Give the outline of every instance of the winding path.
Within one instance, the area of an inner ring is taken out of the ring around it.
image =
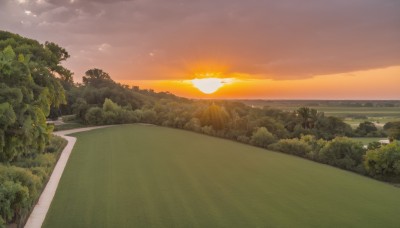
[[[79,132],[87,131],[100,128],[108,127],[110,126],[100,126],[96,127],[91,127],[74,129],[56,132],[53,133],[67,140],[68,142],[61,154],[59,159],[51,175],[49,180],[38,201],[28,219],[27,223],[25,224],[25,228],[40,228],[43,223],[52,201],[54,196],[63,172],[76,141],[76,137],[68,136],[66,135]]]

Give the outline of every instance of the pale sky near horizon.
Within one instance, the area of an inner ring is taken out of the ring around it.
[[[189,97],[208,98],[324,99],[400,99],[400,0],[394,0],[254,0],[114,0],[0,0],[0,30],[5,30],[44,42],[52,41],[67,49],[72,57],[64,64],[75,73],[75,80],[79,81],[86,70],[96,67],[108,72],[114,80],[158,90],[166,90],[176,94]],[[187,81],[205,74],[212,74],[227,78],[236,78],[233,83],[225,85],[213,95],[206,95],[197,92]]]

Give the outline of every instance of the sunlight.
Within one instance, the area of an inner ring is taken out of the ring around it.
[[[211,94],[215,92],[225,84],[230,83],[234,80],[230,78],[223,79],[219,78],[202,78],[200,79],[196,78],[191,81],[194,86],[202,92],[206,94]]]

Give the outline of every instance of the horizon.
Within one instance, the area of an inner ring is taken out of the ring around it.
[[[0,16],[0,28],[42,42],[54,42],[65,48],[71,57],[63,64],[74,72],[74,81],[79,82],[85,71],[95,67],[104,70],[117,82],[160,92],[167,91],[182,97],[201,99],[286,99],[353,100],[399,100],[400,68],[400,2],[388,0],[354,1],[304,1],[300,4],[296,0],[274,1],[270,0],[262,1],[185,1],[176,0],[165,2],[160,0],[148,1],[60,0],[7,0],[0,3],[3,12]]]

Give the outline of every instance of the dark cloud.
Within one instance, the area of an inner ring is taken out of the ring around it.
[[[44,41],[49,40],[56,42],[68,49],[72,57],[68,64],[79,75],[89,68],[95,66],[105,69],[118,79],[139,79],[182,78],[196,70],[213,71],[223,70],[227,73],[242,73],[277,79],[305,78],[315,75],[339,73],[400,65],[400,0],[307,0],[303,1],[291,0],[274,1],[270,0],[204,0],[200,1],[188,0],[136,0],[132,1],[82,0],[33,0],[22,3],[10,0],[2,3],[3,12],[0,16],[0,28]],[[24,10],[30,10],[36,17],[24,14]]]

